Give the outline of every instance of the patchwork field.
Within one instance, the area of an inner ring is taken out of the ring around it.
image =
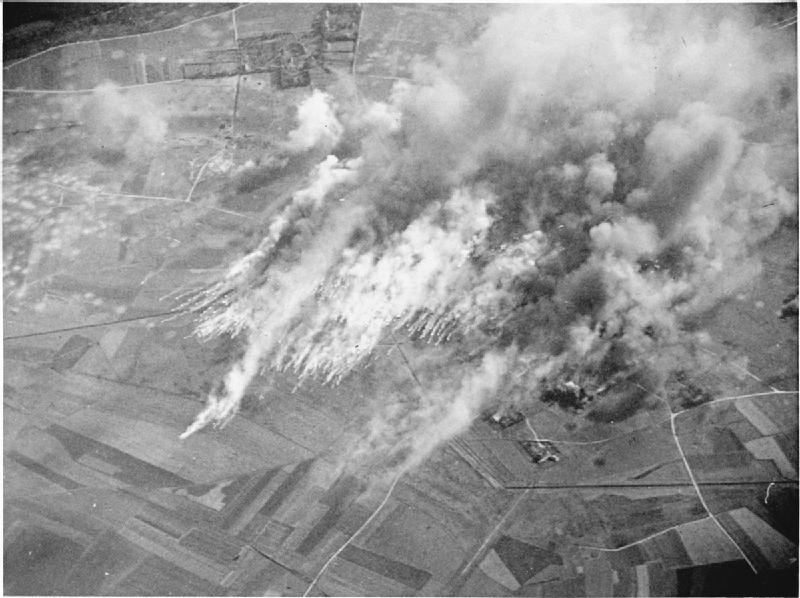
[[[476,38],[498,5],[362,5],[353,61],[339,72],[313,67],[310,87],[280,88],[266,72],[186,79],[181,63],[234,48],[242,37],[310,30],[321,5],[254,4],[207,15],[172,29],[63,45],[3,67],[4,587],[8,595],[441,595],[531,596],[762,595],[797,590],[797,318],[778,318],[783,300],[797,288],[797,227],[787,223],[757,248],[766,265],[754,283],[705,318],[714,351],[691,376],[669,380],[665,397],[643,389],[642,408],[628,418],[588,417],[534,400],[522,406],[518,421],[505,429],[483,418],[397,479],[341,458],[364,438],[380,396],[391,384],[414,394],[434,381],[410,367],[423,345],[401,335],[383,341],[371,360],[335,385],[304,381],[287,372],[261,371],[230,424],[178,439],[244,348],[242,337],[195,337],[196,315],[181,307],[184,296],[203,289],[253,246],[326,152],[310,151],[274,172],[268,158],[296,126],[297,106],[313,89],[346,90],[373,99],[388,100],[394,81],[411,78],[416,60]],[[121,86],[91,91],[108,80]]]

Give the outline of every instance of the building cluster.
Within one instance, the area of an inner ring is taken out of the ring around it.
[[[537,465],[543,464],[549,462],[558,462],[561,457],[558,451],[552,443],[536,439],[534,440],[524,440],[518,441],[519,446],[524,454],[530,458],[531,462]],[[512,410],[504,410],[491,410],[484,413],[483,420],[491,426],[501,430],[505,430],[524,421],[525,417],[521,412]]]
[[[309,31],[274,31],[237,39],[237,47],[206,51],[198,58],[181,62],[181,78],[190,79],[223,77],[244,74],[270,72],[273,76],[273,83],[280,89],[307,86],[311,84],[311,68],[316,65],[326,71],[332,67],[350,67],[354,59],[361,11],[360,4],[330,4],[323,6],[314,20]]]

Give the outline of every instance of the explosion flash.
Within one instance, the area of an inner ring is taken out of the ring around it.
[[[587,389],[604,389],[623,381],[657,389],[673,371],[690,367],[707,336],[692,323],[760,272],[753,248],[787,218],[796,219],[796,163],[779,155],[796,144],[794,43],[757,23],[757,11],[749,7],[534,7],[512,10],[494,18],[470,47],[440,50],[434,63],[417,63],[412,81],[396,83],[389,103],[349,101],[337,105],[330,96],[316,91],[298,110],[298,124],[281,151],[299,153],[318,147],[330,153],[272,223],[259,247],[232,265],[224,277],[188,304],[199,313],[198,335],[241,334],[247,338],[246,351],[184,437],[211,423],[223,423],[235,414],[247,386],[262,367],[293,370],[299,377],[338,382],[362,363],[390,330],[440,346],[427,352],[442,382],[417,404],[376,414],[364,445],[399,454],[408,468],[469,425],[485,401],[498,395],[515,402],[536,400],[546,387],[576,379]],[[614,403],[597,407],[614,413]]]

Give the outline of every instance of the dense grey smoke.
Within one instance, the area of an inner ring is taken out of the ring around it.
[[[538,400],[542,392],[573,380],[598,397],[592,407],[594,417],[614,419],[643,407],[647,390],[657,390],[671,372],[692,367],[708,335],[696,327],[697,318],[758,274],[760,265],[752,249],[786,218],[796,218],[796,153],[796,104],[795,42],[792,34],[758,26],[758,11],[747,6],[535,6],[511,9],[493,19],[471,47],[441,50],[433,61],[417,63],[412,81],[397,83],[387,104],[314,93],[298,110],[299,125],[286,142],[286,153],[323,148],[331,153],[272,223],[262,243],[191,304],[201,312],[200,334],[244,334],[248,349],[186,435],[234,415],[247,386],[261,367],[281,368],[335,382],[355,371],[388,332],[402,333],[419,343],[414,366],[435,372],[420,401],[394,403],[390,392],[358,451],[385,453],[403,468],[419,463],[434,447],[464,430],[488,400],[521,403]]]

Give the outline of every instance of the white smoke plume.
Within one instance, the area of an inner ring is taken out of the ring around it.
[[[264,358],[271,353],[287,331],[289,324],[308,308],[307,303],[323,281],[327,271],[333,264],[337,251],[341,251],[360,215],[361,209],[357,204],[349,204],[332,210],[328,215],[330,225],[320,231],[302,253],[299,261],[287,270],[275,272],[250,300],[253,308],[240,315],[245,323],[236,325],[247,328],[248,342],[244,355],[232,368],[225,379],[222,396],[210,394],[206,407],[197,417],[195,421],[180,437],[185,438],[210,423],[224,424],[235,414],[247,387],[262,365]]]
[[[297,118],[299,122],[297,128],[291,131],[285,144],[285,149],[290,152],[297,153],[319,146],[331,148],[337,143],[343,132],[343,128],[335,113],[335,105],[330,95],[319,90],[315,90],[312,94],[298,106]]]
[[[384,252],[348,250],[342,257],[342,266],[329,280],[313,318],[295,329],[276,356],[276,366],[290,365],[303,377],[320,373],[328,381],[340,378],[371,353],[387,329],[407,328],[424,336],[435,336],[451,322],[448,307],[467,285],[473,272],[468,260],[473,249],[482,239],[491,221],[486,211],[490,198],[458,188],[447,202],[433,204],[403,231],[392,235]]]
[[[400,401],[387,403],[375,413],[362,440],[353,447],[346,456],[347,462],[359,465],[348,469],[374,470],[378,466],[378,476],[388,478],[415,467],[442,443],[448,441],[469,426],[485,401],[495,395],[507,382],[510,367],[517,349],[511,347],[502,351],[488,351],[474,364],[451,366],[444,376],[423,392],[418,402]]]
[[[383,453],[403,468],[420,463],[433,449],[465,429],[487,401],[518,403],[540,400],[547,389],[573,379],[599,396],[609,388],[659,387],[672,372],[692,366],[708,335],[695,327],[696,319],[760,272],[755,249],[783,220],[795,221],[797,206],[796,163],[783,155],[796,145],[796,67],[794,37],[762,25],[764,15],[751,6],[514,6],[491,20],[479,38],[466,48],[441,48],[434,60],[416,64],[413,80],[397,83],[388,103],[336,100],[316,91],[298,110],[299,127],[290,134],[285,147],[294,153],[321,146],[331,153],[273,222],[258,248],[232,266],[226,277],[195,299],[200,334],[241,333],[247,337],[246,352],[186,435],[233,416],[246,387],[261,368],[290,369],[302,380],[311,376],[334,383],[356,371],[388,333],[404,335],[416,345],[415,367],[431,370],[419,400],[399,401],[388,391],[358,451]],[[645,406],[642,396],[609,391],[589,410],[589,416],[621,419]]]
[[[83,121],[88,132],[93,149],[101,159],[112,160],[128,157],[135,160],[151,155],[166,136],[168,124],[162,110],[141,98],[133,99],[121,93],[117,84],[109,82],[96,87],[83,110]]]
[[[198,328],[198,332],[202,337],[225,332],[236,334],[247,328],[255,328],[254,313],[261,311],[262,306],[254,299],[253,292],[269,281],[269,267],[276,261],[280,262],[280,242],[302,243],[306,238],[302,231],[315,228],[311,218],[318,220],[326,215],[330,202],[324,203],[337,188],[341,191],[336,197],[342,201],[344,192],[342,188],[357,181],[361,159],[352,159],[341,162],[332,154],[315,168],[308,185],[293,194],[290,201],[269,225],[267,234],[255,249],[232,264],[222,279],[198,296],[192,298],[187,305],[205,314],[205,319]]]

